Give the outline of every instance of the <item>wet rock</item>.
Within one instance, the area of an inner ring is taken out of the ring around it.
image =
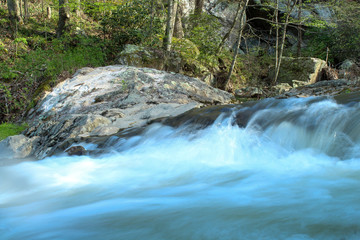
[[[71,147],[65,151],[69,156],[79,156],[86,155],[87,153],[87,152],[83,146],[73,146]]]
[[[12,158],[26,158],[30,156],[33,152],[40,139],[39,137],[35,137],[29,138],[23,135],[14,135],[16,136],[11,136],[2,141],[1,144],[2,145],[8,149],[10,154]]]

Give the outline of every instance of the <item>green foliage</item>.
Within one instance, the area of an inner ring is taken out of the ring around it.
[[[105,16],[110,15],[111,15],[112,11],[116,10],[117,6],[121,4],[111,1],[82,1],[81,4],[85,13],[92,17],[94,20],[98,21],[104,18]]]
[[[24,109],[28,109],[29,104],[34,104],[34,102],[45,89],[53,86],[61,73],[73,74],[79,68],[87,66],[95,67],[104,65],[106,56],[102,50],[102,44],[90,38],[84,38],[80,37],[76,40],[72,39],[56,39],[44,49],[39,47],[21,58],[17,58],[14,62],[9,61],[0,63],[0,108],[3,113],[13,113],[11,114],[23,113]],[[5,119],[12,119],[8,116],[0,115],[0,120]],[[7,85],[1,83],[2,82],[7,82]]]
[[[22,43],[27,45],[28,43],[26,39],[27,38],[19,37],[21,38],[16,38],[14,39],[14,43],[17,44]]]
[[[211,55],[216,55],[216,50],[221,41],[220,31],[221,25],[217,18],[214,17],[207,14],[203,14],[201,15],[190,15],[189,21],[188,28],[186,32],[186,36],[189,40],[197,45],[199,49],[202,54]]]
[[[35,36],[28,37],[27,40],[28,44],[31,49],[35,50],[39,48],[43,48],[42,49],[46,47],[47,43],[47,41],[44,37],[38,36],[35,35]]]
[[[101,22],[103,32],[104,36],[108,36],[111,42],[114,47],[123,46],[126,44],[140,44],[149,45],[152,36],[163,33],[161,15],[152,15],[152,10],[158,6],[152,6],[151,1],[143,0],[133,0],[120,5],[111,14],[104,16]]]
[[[257,86],[262,85],[266,85],[269,83],[266,78],[269,74],[269,66],[272,66],[274,63],[274,58],[268,55],[257,56],[253,55],[238,55],[237,62],[238,63],[235,70],[237,75],[241,75],[237,79],[240,85]]]
[[[189,40],[184,38],[183,39],[179,39],[174,37],[172,41],[172,46],[173,50],[179,52],[181,56],[185,59],[196,59],[199,55],[200,54],[199,50],[195,44]]]
[[[360,4],[350,1],[341,1],[332,7],[335,9],[337,19],[336,24],[331,24],[313,27],[309,30],[307,34],[310,39],[308,46],[305,53],[310,56],[315,56],[324,59],[326,58],[326,52],[329,47],[329,61],[333,63],[338,63],[350,58],[351,59],[359,60],[360,52],[360,16],[358,13],[360,10]]]
[[[3,140],[9,136],[21,134],[20,133],[23,131],[27,128],[27,125],[26,124],[18,125],[10,123],[2,123],[4,124],[0,124],[0,141]]]

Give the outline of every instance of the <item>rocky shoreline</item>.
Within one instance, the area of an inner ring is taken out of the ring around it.
[[[140,128],[160,119],[178,116],[192,109],[213,105],[222,105],[240,102],[245,99],[235,100],[232,94],[212,87],[197,79],[178,74],[146,68],[140,68],[119,65],[99,68],[85,68],[80,70],[71,78],[57,85],[52,92],[47,93],[43,100],[33,109],[29,113],[27,119],[30,125],[28,129],[24,131],[22,135],[11,136],[0,143],[0,149],[7,151],[9,159],[42,159],[53,154],[66,151],[70,155],[79,155],[87,153],[86,149],[78,148],[68,149],[76,143],[90,139],[104,139],[117,134],[122,134],[123,130]],[[360,91],[360,83],[356,81],[340,80],[330,80],[284,90],[281,94],[274,96],[276,91],[266,93],[263,89],[259,95],[249,96],[245,101],[260,99],[272,94],[274,98],[280,99],[293,97],[332,96],[356,91]]]
[[[12,158],[25,158],[32,157],[39,159],[55,154],[58,148],[62,149],[69,146],[75,141],[89,137],[95,137],[110,136],[124,129],[142,127],[157,119],[179,115],[191,109],[211,105],[231,103],[233,96],[229,93],[209,86],[200,80],[179,74],[165,72],[153,69],[117,65],[97,68],[82,68],[71,78],[60,83],[40,101],[36,107],[30,111],[26,119],[30,126],[23,134],[7,138],[1,144],[3,148],[9,148],[13,153]]]

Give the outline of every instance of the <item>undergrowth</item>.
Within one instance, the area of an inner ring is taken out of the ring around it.
[[[27,125],[26,124],[20,125],[13,124],[9,123],[2,123],[4,124],[0,124],[0,141],[3,140],[9,136],[15,135],[19,134],[26,129]]]

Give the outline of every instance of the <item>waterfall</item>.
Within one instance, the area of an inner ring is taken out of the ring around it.
[[[80,156],[57,155],[38,161],[30,161],[0,167],[0,240],[77,239],[185,239],[241,239],[308,240],[312,239],[341,240],[360,239],[360,104],[356,101],[341,102],[329,98],[281,99],[268,99],[252,104],[210,108],[176,118],[166,122],[153,124],[139,133],[126,137],[114,136],[103,143],[82,143],[86,149],[104,148],[103,154]],[[213,117],[199,121],[207,115]]]

